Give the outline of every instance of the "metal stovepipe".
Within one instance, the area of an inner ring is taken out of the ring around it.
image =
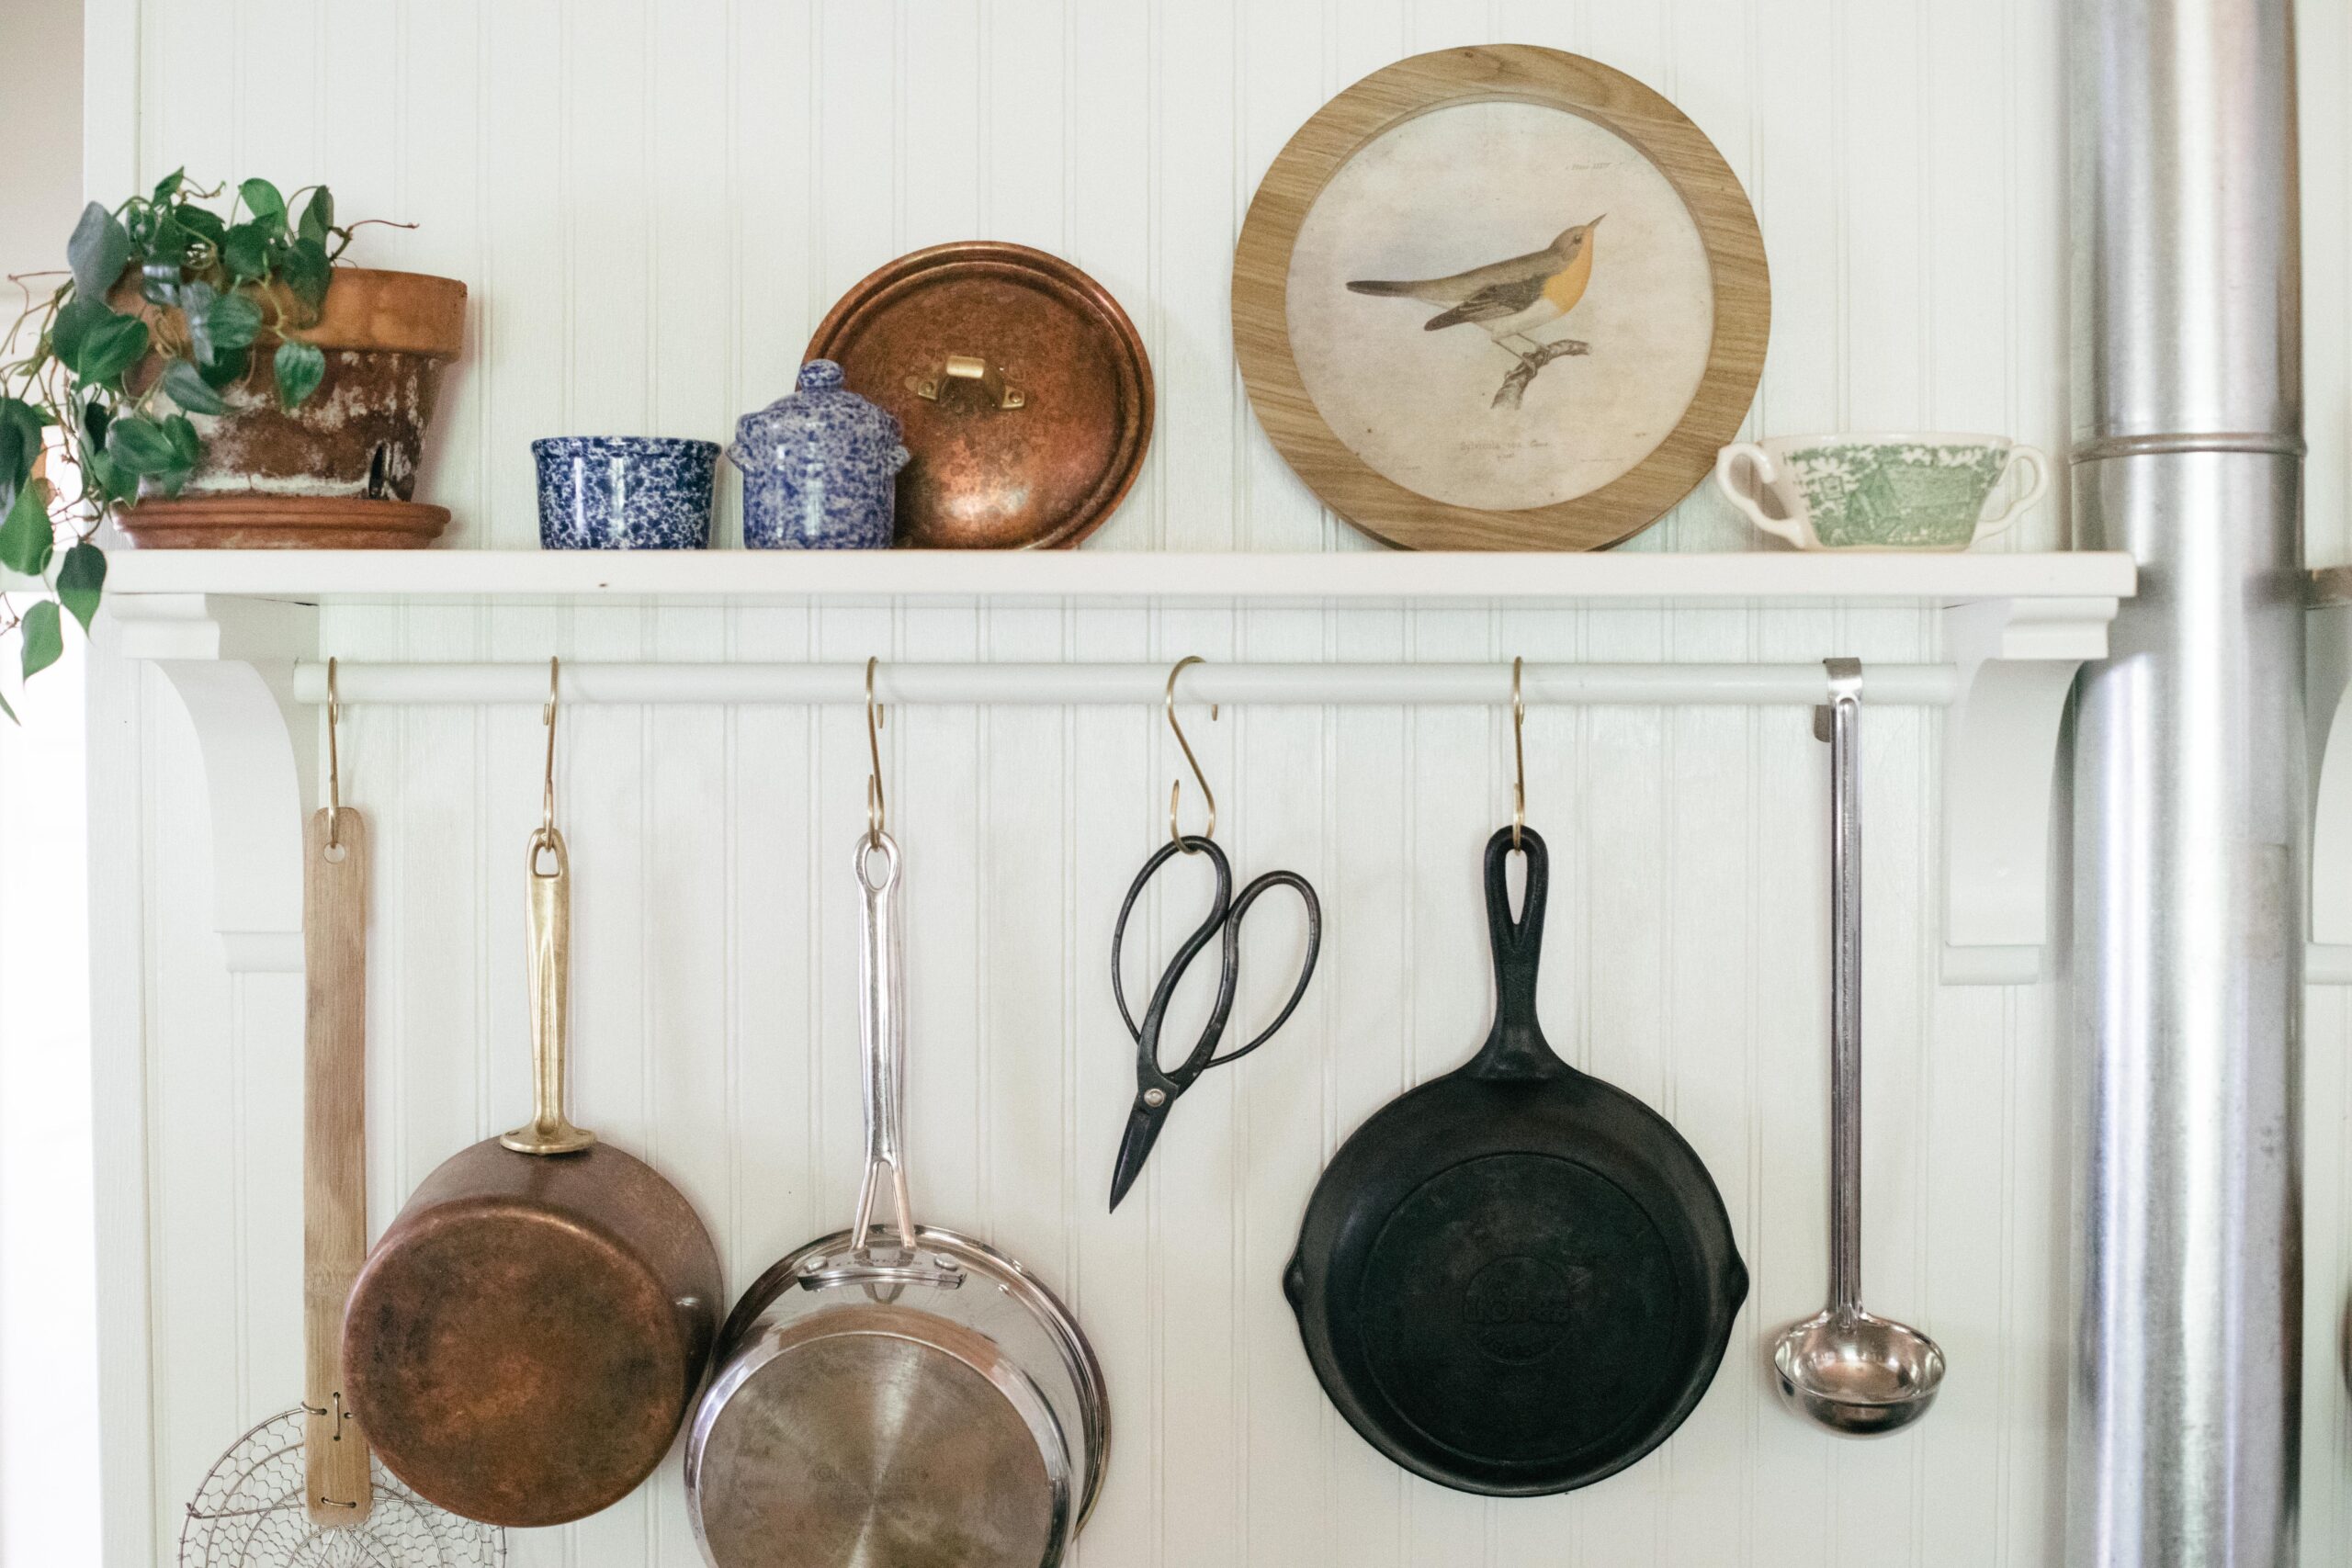
[[[2069,1415],[2068,1562],[2075,1568],[2271,1568],[2294,1562],[2301,1350],[2300,1030],[2305,778],[2299,510],[2301,438],[2293,46],[2290,0],[2075,0],[2072,21],[2074,504],[2080,544],[2133,553],[2141,584],[2112,626],[2110,660],[2086,669],[2076,721],[2075,995],[2080,1028],[2076,1336]]]

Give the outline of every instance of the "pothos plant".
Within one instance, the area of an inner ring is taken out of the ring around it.
[[[0,355],[29,342],[28,355],[0,366],[0,568],[39,581],[51,592],[20,611],[0,592],[0,638],[17,634],[27,679],[62,657],[63,613],[88,630],[103,589],[107,560],[92,536],[112,510],[146,493],[178,494],[202,457],[204,442],[187,415],[229,413],[227,391],[260,377],[258,353],[266,347],[279,406],[291,411],[316,391],[326,369],[322,352],[287,334],[317,322],[334,262],[350,243],[352,229],[336,225],[332,194],[322,185],[284,195],[267,180],[246,179],[217,211],[227,187],[198,188],[179,171],[111,209],[94,200],[85,209],[66,249],[71,276],[43,297],[23,278],[28,305],[0,343]],[[110,299],[130,276],[148,310],[119,310]],[[79,494],[63,497],[51,477],[62,468],[78,476]]]

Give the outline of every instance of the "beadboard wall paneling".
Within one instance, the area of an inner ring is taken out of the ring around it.
[[[1556,1044],[1673,1116],[1723,1187],[1755,1282],[1721,1377],[1669,1445],[1608,1484],[1555,1500],[1487,1502],[1405,1479],[1321,1400],[1276,1283],[1305,1198],[1330,1149],[1383,1100],[1467,1056],[1489,1011],[1476,855],[1509,807],[1509,716],[1460,710],[1263,708],[1188,716],[1239,872],[1295,866],[1324,894],[1327,947],[1306,1005],[1274,1045],[1199,1086],[1119,1216],[1101,1206],[1132,1065],[1103,974],[1117,899],[1159,833],[1177,752],[1150,709],[897,711],[883,739],[892,824],[907,851],[913,1174],[922,1210],[1029,1259],[1076,1305],[1109,1371],[1117,1434],[1109,1483],[1079,1552],[1091,1565],[1453,1568],[1531,1561],[1602,1568],[2053,1568],[2058,1562],[2067,1206],[2064,988],[1949,988],[1935,983],[1939,720],[1912,709],[1867,716],[1868,1280],[1873,1303],[1938,1336],[1954,1368],[1934,1416],[1889,1443],[1839,1444],[1780,1410],[1763,1364],[1770,1332],[1818,1304],[1826,1269],[1825,755],[1798,710],[1545,708],[1528,722],[1530,813],[1556,859],[1543,1004]],[[92,71],[91,182],[108,195],[171,170],[333,182],[343,211],[418,223],[363,232],[358,259],[467,278],[471,353],[447,378],[426,486],[456,510],[453,548],[530,545],[530,438],[594,430],[712,436],[786,389],[808,329],[843,288],[906,248],[966,236],[1012,238],[1070,255],[1124,300],[1150,345],[1162,407],[1148,471],[1091,548],[1365,548],[1299,485],[1256,430],[1231,362],[1225,302],[1230,245],[1255,180],[1301,118],[1360,74],[1415,50],[1506,38],[1589,52],[1667,92],[1719,143],[1756,199],[1774,271],[1775,328],[1753,430],[1944,425],[2064,446],[2061,8],[2053,0],[1659,0],[1656,3],[1046,0],[410,0],[330,8],[285,0],[90,0],[93,37],[136,41],[137,70]],[[576,875],[578,1114],[693,1195],[740,1286],[781,1251],[846,1219],[858,1158],[852,845],[864,821],[865,732],[854,709],[618,707],[566,712],[558,797]],[[137,978],[96,1009],[109,1154],[101,1169],[108,1562],[170,1562],[186,1498],[223,1447],[299,1393],[299,984],[224,972],[211,931],[200,777],[186,717],[159,677],[100,654],[92,679],[97,931]],[[357,659],[1271,659],[1911,660],[1935,656],[1933,617],[1915,610],[1376,611],[453,607],[326,611],[322,650]],[[346,792],[375,824],[368,1177],[375,1224],[447,1153],[520,1119],[528,1097],[519,874],[538,805],[538,716],[525,708],[353,709],[343,739]],[[2352,1557],[2342,1477],[2352,1433],[2330,1346],[2352,1218],[2341,996],[2313,992],[2309,1560]],[[511,1538],[515,1568],[689,1568],[674,1458],[650,1487],[597,1519]],[[2342,95],[2305,91],[2312,233],[2345,242]],[[2346,422],[2341,284],[2312,268],[2314,441]],[[1628,549],[1753,547],[1746,525],[1702,490]],[[1270,1005],[1300,941],[1295,918],[1271,901],[1248,944],[1244,1011]],[[1198,887],[1178,883],[1138,915],[1140,943],[1163,953],[1191,923]],[[2307,68],[2352,82],[2346,23],[2307,4]],[[2314,458],[2313,556],[2338,550],[2341,453]],[[2001,547],[2062,544],[2057,496]],[[738,527],[723,464],[720,538]]]
[[[782,393],[816,319],[866,271],[907,249],[975,235],[1016,240],[1070,255],[1128,305],[1152,353],[1162,412],[1147,473],[1097,548],[1364,547],[1366,541],[1321,509],[1255,431],[1231,359],[1226,302],[1232,238],[1258,178],[1296,126],[1333,92],[1402,53],[1504,38],[1590,52],[1668,93],[1718,142],[1752,193],[1773,265],[1775,330],[1754,429],[1986,427],[2063,446],[2060,114],[2055,8],[2039,0],[1880,8],[1820,0],[1678,0],[1654,6],[1254,0],[1250,5],[741,4],[740,0],[401,0],[368,7],[311,7],[288,0],[95,0],[94,9],[134,12],[141,62],[133,103],[110,81],[107,99],[137,111],[138,171],[266,169],[283,186],[329,179],[344,213],[416,224],[363,231],[354,260],[459,276],[471,285],[470,356],[447,378],[425,482],[458,513],[449,544],[523,547],[536,537],[526,442],[545,434],[610,432],[727,437],[735,416]],[[1751,530],[1704,489],[1628,548],[1752,547]],[[2056,497],[2011,532],[2011,547],[2046,547],[2064,537]],[[1792,96],[1771,85],[1826,73],[1835,90]],[[729,488],[720,533],[738,527]]]
[[[1096,1336],[1117,1404],[1117,1461],[1083,1551],[1087,1562],[1889,1562],[2049,1561],[2062,1245],[2052,989],[1946,991],[1932,985],[1933,719],[1894,708],[1868,719],[1871,1295],[1943,1338],[1959,1370],[1936,1419],[1904,1444],[1844,1446],[1799,1427],[1772,1400],[1760,1354],[1770,1326],[1809,1311],[1823,1289],[1823,755],[1799,710],[1537,710],[1528,728],[1531,813],[1558,861],[1543,1006],[1561,1049],[1668,1111],[1718,1175],[1756,1278],[1755,1293],[1716,1389],[1665,1451],[1602,1488],[1544,1502],[1487,1503],[1402,1479],[1323,1405],[1275,1282],[1320,1163],[1366,1111],[1475,1046],[1490,1006],[1476,857],[1508,807],[1508,719],[1470,710],[1260,708],[1190,717],[1239,868],[1297,867],[1325,894],[1329,945],[1309,1002],[1274,1046],[1196,1090],[1129,1206],[1100,1211],[1132,1076],[1102,970],[1116,897],[1157,838],[1176,751],[1150,709],[899,710],[884,733],[892,825],[907,850],[916,1193],[929,1216],[992,1237],[1049,1275]],[[738,1289],[775,1255],[846,1214],[856,1163],[854,896],[846,863],[862,825],[865,739],[855,709],[605,707],[564,714],[558,807],[575,853],[579,1117],[680,1180],[712,1225]],[[223,977],[206,925],[204,841],[185,720],[151,683],[148,1021],[155,1551],[165,1554],[183,1499],[222,1445],[296,1386],[297,991],[290,976]],[[349,607],[326,613],[325,646],[345,658],[1400,658],[1802,656],[1830,642],[1881,660],[1926,656],[1933,629],[1917,611],[1687,613],[1674,633],[1641,612],[691,611]],[[515,1120],[527,1095],[520,893],[522,847],[539,807],[534,710],[354,708],[343,735],[347,798],[370,812],[379,842],[372,950],[370,1204],[379,1225],[441,1156]],[[692,1563],[673,1466],[635,1499],[570,1529],[514,1536],[518,1563]],[[1244,1010],[1268,1007],[1300,942],[1296,918],[1271,905],[1250,943]],[[1141,934],[1163,953],[1193,919],[1191,885],[1147,907]]]

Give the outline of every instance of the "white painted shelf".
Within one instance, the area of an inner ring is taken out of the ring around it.
[[[124,655],[154,660],[189,707],[206,760],[218,881],[216,919],[237,968],[300,964],[300,823],[318,797],[319,604],[457,601],[496,603],[1091,604],[1185,602],[1251,607],[1488,606],[1915,605],[1939,613],[1941,663],[1889,668],[1883,692],[1895,700],[1948,706],[1943,750],[1944,978],[1956,983],[2018,983],[2040,977],[2047,936],[2052,773],[2060,718],[2078,666],[2107,652],[2107,627],[2136,581],[2125,554],[1691,554],[934,552],[120,552],[112,558],[104,630]],[[1327,665],[1204,667],[1188,677],[1190,696],[1222,701],[1509,702],[1508,667]],[[1820,700],[1815,667],[1780,664],[1531,666],[1532,701],[1798,703]],[[646,664],[575,667],[571,693],[582,699],[636,703],[861,701],[863,667]],[[878,682],[886,701],[1158,701],[1164,675],[1155,668],[1076,665],[899,666]],[[536,701],[539,665],[351,667],[349,694],[356,702]]]
[[[1023,604],[1167,600],[1268,605],[1474,604],[1533,607],[1596,602],[1776,602],[1951,604],[1994,599],[2119,599],[2133,592],[2135,563],[2124,553],[1960,554],[1341,552],[1307,554],[1077,551],[650,552],[424,551],[117,551],[111,555],[108,594],[194,594],[281,599],[310,604],[484,599],[506,602],[666,600],[865,603],[911,600]]]

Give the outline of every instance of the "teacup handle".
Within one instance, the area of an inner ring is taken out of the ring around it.
[[[2049,464],[2046,455],[2039,448],[2021,443],[2012,446],[2001,477],[2006,479],[2020,462],[2030,465],[2034,474],[2030,488],[1996,516],[1989,520],[1981,520],[1973,537],[1979,540],[1990,537],[2005,530],[2017,517],[2041,499],[2048,488]]]
[[[1759,530],[1802,547],[1805,542],[1796,519],[1773,519],[1763,511],[1759,502],[1734,481],[1733,467],[1743,457],[1750,460],[1759,485],[1769,485],[1778,479],[1776,465],[1768,450],[1754,443],[1738,442],[1721,447],[1714,467],[1714,478],[1719,489]]]

